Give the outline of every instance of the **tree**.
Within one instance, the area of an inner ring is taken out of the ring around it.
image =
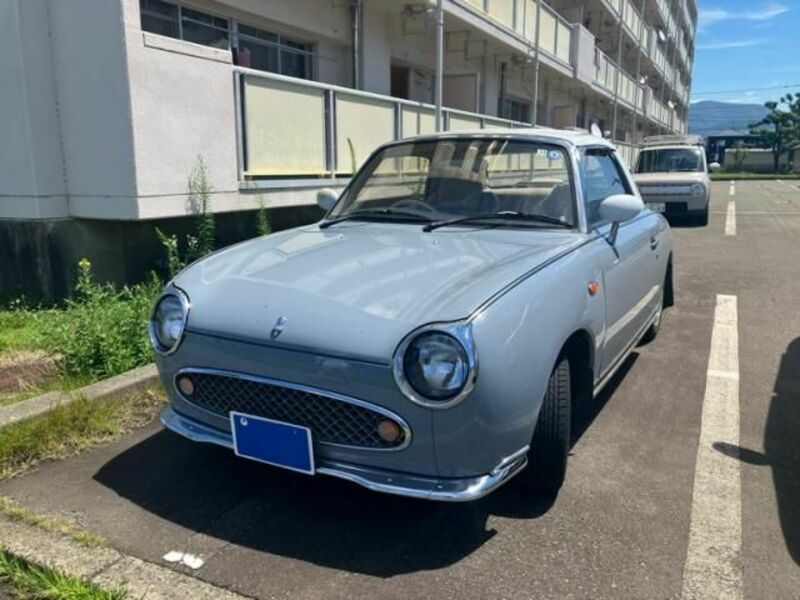
[[[774,168],[775,172],[779,171],[780,159],[782,154],[800,142],[800,93],[796,94],[789,93],[778,101],[766,102],[764,106],[770,112],[760,121],[750,125],[750,132],[763,138],[769,145],[773,152]]]
[[[749,150],[742,140],[738,140],[733,147],[732,156],[734,164],[734,171],[741,172],[744,164],[749,154]]]

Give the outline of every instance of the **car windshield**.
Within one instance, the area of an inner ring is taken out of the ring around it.
[[[328,219],[375,219],[417,223],[444,221],[466,217],[471,226],[483,221],[492,226],[534,227],[551,229],[575,226],[575,206],[571,174],[567,153],[563,148],[550,144],[503,139],[485,139],[465,138],[421,141],[397,144],[386,148],[373,157],[358,174]]]
[[[703,172],[702,148],[665,148],[663,149],[645,149],[640,152],[635,172],[640,173],[683,172]]]

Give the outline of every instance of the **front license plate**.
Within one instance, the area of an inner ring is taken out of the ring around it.
[[[662,213],[666,212],[666,203],[653,203],[649,202],[645,204],[649,209],[655,212]]]
[[[304,427],[237,412],[231,412],[230,417],[234,448],[236,455],[272,465],[308,474],[315,474],[311,430]]]

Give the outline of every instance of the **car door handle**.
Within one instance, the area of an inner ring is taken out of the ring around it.
[[[650,238],[650,246],[652,250],[656,250],[659,244],[659,240],[654,236]]]

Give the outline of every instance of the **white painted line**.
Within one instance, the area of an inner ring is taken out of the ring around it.
[[[731,196],[735,196],[736,191],[735,188],[735,182],[733,181],[732,180],[730,184],[729,195]]]
[[[689,541],[683,577],[682,600],[742,600],[741,538],[741,495],[740,463],[737,456],[728,456],[714,449],[713,444],[724,443],[734,448],[739,448],[739,379],[737,296],[717,295],[705,393],[703,405],[700,437],[696,462]]]
[[[729,201],[727,209],[725,228],[725,232],[724,232],[726,236],[735,236],[737,232],[736,227],[736,209],[734,201]]]

